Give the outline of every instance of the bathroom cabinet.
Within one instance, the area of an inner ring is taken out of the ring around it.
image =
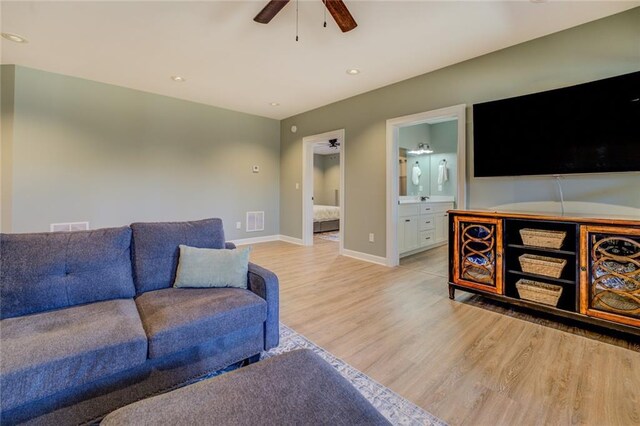
[[[453,202],[433,202],[425,201],[423,202],[408,203],[399,205],[398,224],[398,250],[401,257],[439,246],[447,243],[448,239],[447,227],[448,225],[448,210],[453,208]]]

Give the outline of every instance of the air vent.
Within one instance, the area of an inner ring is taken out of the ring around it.
[[[254,212],[247,212],[246,217],[246,232],[251,232],[264,231],[264,211],[256,211]]]
[[[50,224],[50,232],[59,232],[80,231],[89,230],[89,222],[74,222],[72,223],[58,223]]]

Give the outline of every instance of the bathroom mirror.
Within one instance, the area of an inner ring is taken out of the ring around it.
[[[425,123],[399,128],[399,195],[411,197],[452,196],[456,195],[457,186],[455,181],[457,173],[456,169],[458,136],[457,131],[458,126],[457,119],[434,123]]]

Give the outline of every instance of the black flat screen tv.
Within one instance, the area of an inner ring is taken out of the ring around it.
[[[473,105],[474,169],[474,176],[481,177],[626,172],[640,171],[640,71],[605,79],[553,90]]]

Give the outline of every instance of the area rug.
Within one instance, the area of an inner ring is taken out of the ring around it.
[[[290,328],[280,323],[280,342],[279,346],[261,355],[261,360],[283,353],[298,349],[310,349],[330,364],[344,377],[386,418],[394,425],[434,425],[446,425],[446,423],[382,385],[378,383],[366,375],[307,339]]]
[[[337,242],[339,241],[339,232],[324,232],[326,233],[322,233],[318,234],[318,237],[325,240]]]

